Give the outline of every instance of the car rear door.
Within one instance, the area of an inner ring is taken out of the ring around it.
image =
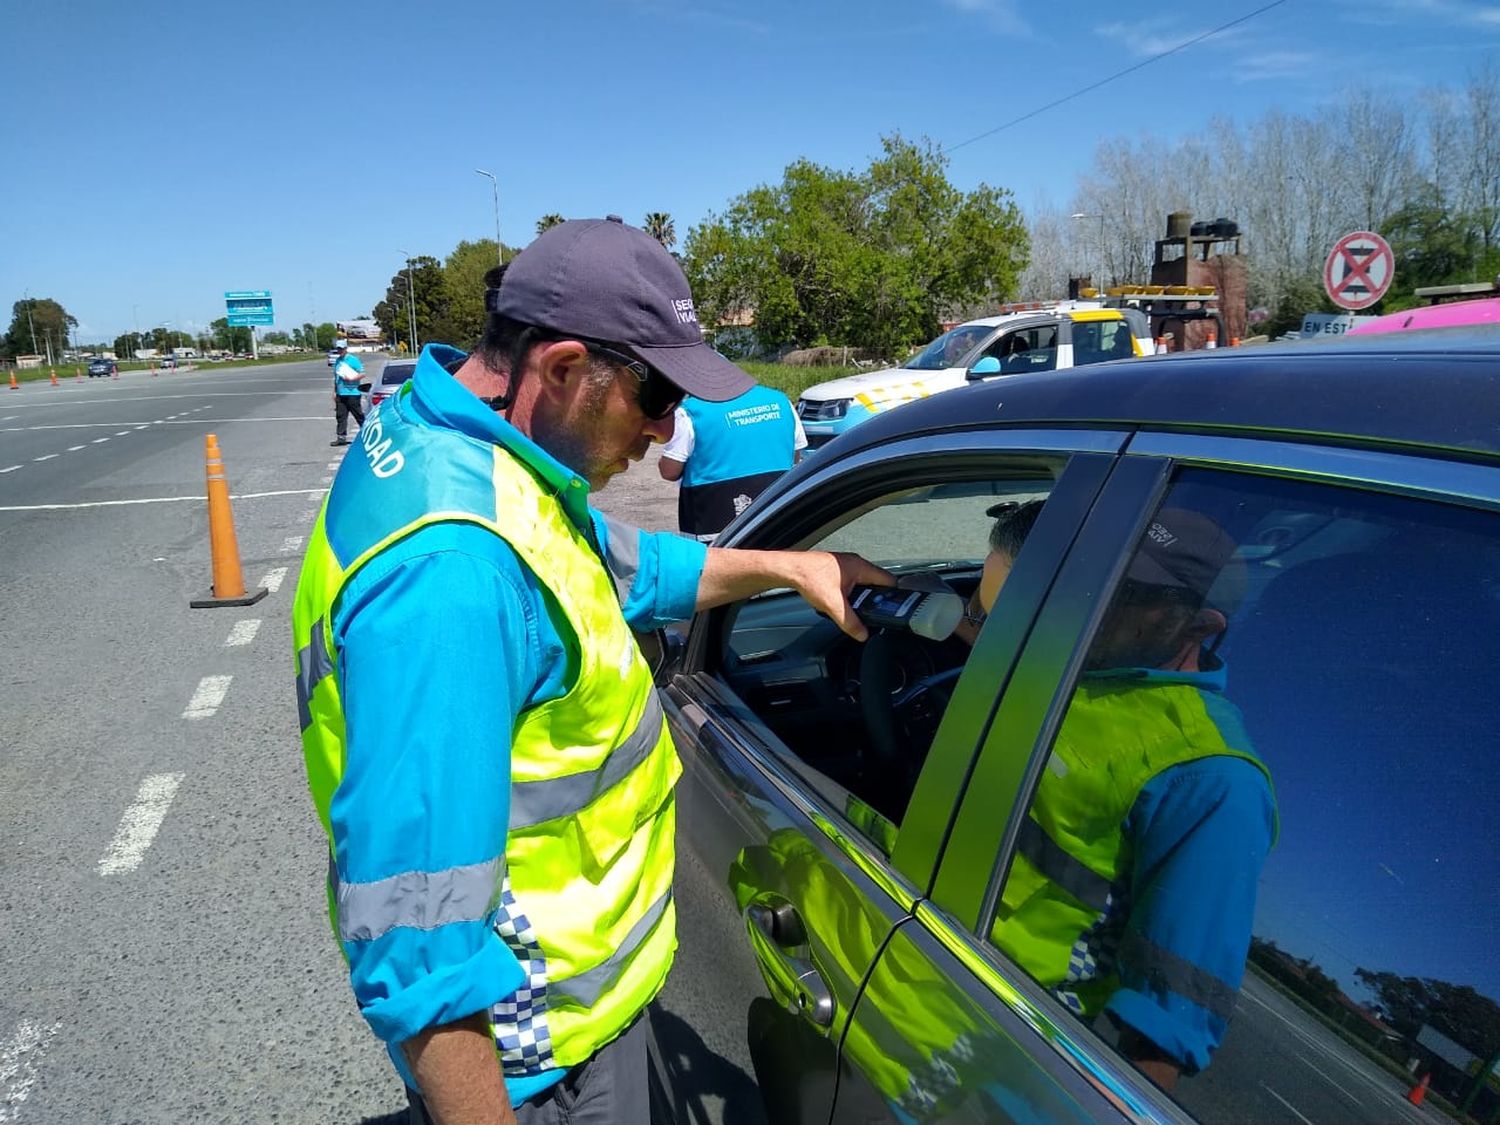
[[[919,519],[940,517],[945,508],[918,505],[913,496],[928,495],[938,505],[952,494],[1027,487],[1027,475],[1045,471],[1048,497],[1029,551],[1006,586],[1009,599],[963,667],[904,816],[875,827],[857,789],[840,786],[829,763],[792,750],[780,734],[787,711],[822,689],[818,682],[768,670],[748,700],[731,686],[724,652],[743,613],[769,614],[766,601],[701,615],[692,626],[684,659],[661,693],[685,771],[677,790],[679,825],[676,891],[680,940],[677,964],[652,1016],[662,1080],[676,1121],[826,1122],[835,1105],[839,1046],[863,983],[879,952],[925,894],[982,730],[1060,560],[1087,515],[1125,437],[1115,432],[974,431],[913,438],[834,460],[755,512],[733,530],[728,545],[745,547],[838,546],[826,529],[850,512],[888,514],[900,540],[926,541]],[[739,665],[777,669],[805,625],[778,624],[772,617],[765,653],[740,654]],[[982,545],[988,525],[981,514],[970,531]],[[824,729],[829,744],[844,739],[836,724]],[[977,513],[996,496],[977,496]]]

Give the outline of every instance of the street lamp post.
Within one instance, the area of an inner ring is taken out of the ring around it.
[[[401,250],[406,262],[408,297],[409,332],[413,354],[417,354],[419,350],[419,342],[417,337],[415,312],[414,291],[411,262],[411,256],[408,252]]]
[[[1105,217],[1103,213],[1087,213],[1079,212],[1069,215],[1073,220],[1088,219],[1097,219],[1099,224],[1098,244],[1097,248],[1098,254],[1099,277],[1093,280],[1095,289],[1102,291],[1104,282],[1105,264],[1104,241]]]
[[[494,205],[495,228],[497,247],[497,265],[503,264],[502,257],[498,200],[498,185],[496,177],[490,172],[475,168],[476,173],[491,180]]]

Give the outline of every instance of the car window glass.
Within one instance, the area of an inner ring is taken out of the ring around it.
[[[936,339],[902,365],[904,369],[921,370],[941,370],[961,365],[965,356],[983,342],[994,330],[992,326],[978,325],[960,325]]]
[[[801,598],[786,592],[758,596],[732,609],[720,665],[724,680],[779,741],[777,749],[837,813],[889,855],[916,780],[983,619],[986,592],[1002,587],[990,536],[997,524],[1036,520],[1062,463],[1034,462],[1005,478],[936,481],[887,492],[843,511],[801,545],[857,553],[897,573],[905,585],[935,589],[954,612],[928,636],[904,627],[873,628],[865,645],[846,638],[831,621],[814,613]]]
[[[1056,325],[1044,325],[1014,331],[1003,336],[986,347],[984,355],[1000,359],[1001,373],[1016,374],[1056,369],[1057,329]]]
[[[414,371],[414,364],[402,364],[400,365],[388,365],[383,371],[381,382],[383,386],[400,385],[410,379]]]
[[[996,946],[1202,1120],[1407,1121],[1410,1096],[1459,1107],[1486,1121],[1500,1111],[1494,1069],[1500,1056],[1500,964],[1493,955],[1500,911],[1495,885],[1500,785],[1495,769],[1494,670],[1500,666],[1500,516],[1431,502],[1262,477],[1185,471],[1150,521],[1092,637],[1028,808],[988,934]]]

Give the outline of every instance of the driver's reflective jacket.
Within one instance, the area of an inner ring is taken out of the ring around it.
[[[1221,1010],[1228,985],[1136,934],[1121,933],[1129,902],[1132,850],[1124,828],[1142,787],[1168,768],[1214,755],[1247,760],[1270,780],[1269,771],[1254,753],[1232,705],[1195,684],[1193,674],[1163,674],[1141,671],[1084,675],[1072,699],[1021,832],[992,933],[994,943],[1080,1015],[1093,1016],[1121,986],[1115,943],[1126,942],[1131,970],[1209,1010]]]
[[[664,983],[675,949],[675,912],[671,896],[675,820],[672,788],[681,771],[648,668],[624,620],[611,578],[586,534],[567,518],[557,497],[504,449],[463,434],[414,425],[401,414],[411,383],[367,420],[358,465],[345,465],[337,490],[314,526],[293,612],[303,747],[312,797],[331,846],[330,809],[345,768],[346,743],[337,651],[330,622],[341,591],[355,572],[392,543],[437,521],[464,521],[485,528],[508,543],[560,606],[574,637],[564,637],[579,663],[575,682],[564,695],[520,713],[511,750],[511,814],[504,860],[488,873],[489,909],[496,911],[494,929],[529,975],[518,991],[492,1009],[491,1020],[505,1075],[518,1077],[581,1062],[627,1027]],[[330,864],[330,916],[341,942],[370,936],[371,928],[398,924],[400,886],[344,883]],[[439,908],[468,908],[461,900]]]

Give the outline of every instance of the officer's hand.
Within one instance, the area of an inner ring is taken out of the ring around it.
[[[896,576],[855,554],[839,552],[808,551],[800,553],[799,579],[796,584],[798,591],[812,607],[827,615],[847,634],[857,640],[864,641],[869,633],[849,603],[849,592],[856,585],[891,586],[896,584]]]

